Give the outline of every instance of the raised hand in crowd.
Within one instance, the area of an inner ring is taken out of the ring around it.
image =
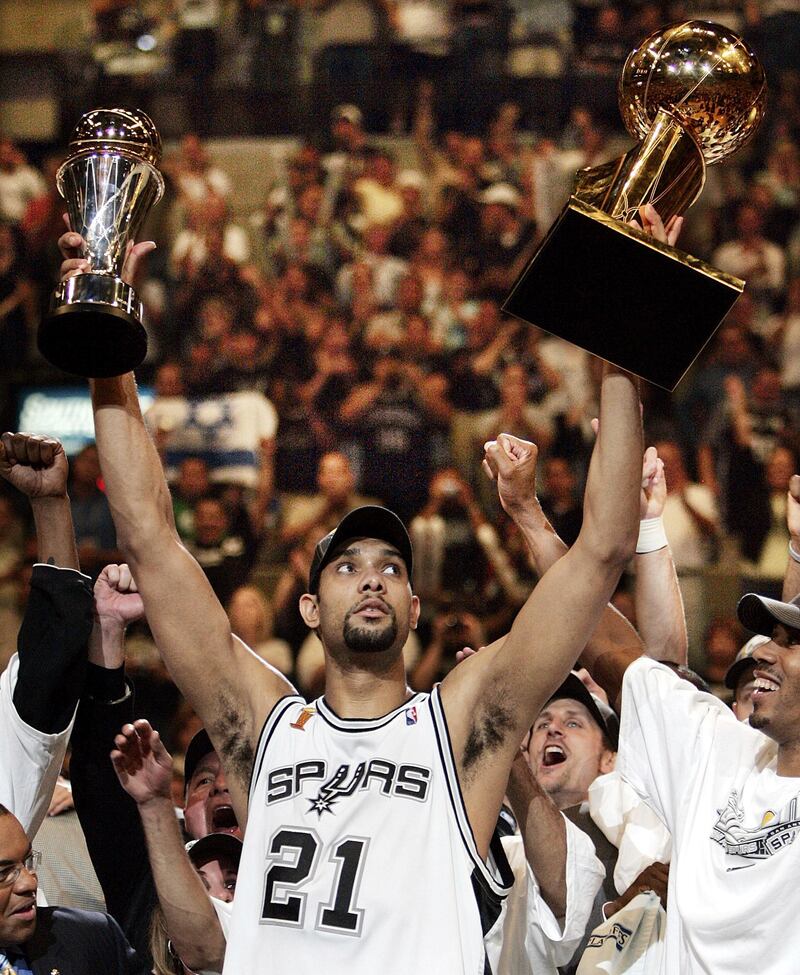
[[[790,480],[787,498],[787,526],[790,538],[789,543],[789,557],[783,585],[782,598],[785,602],[795,598],[800,592],[800,474],[793,474]]]
[[[159,901],[164,913],[168,933],[180,959],[192,971],[221,971],[225,952],[225,937],[202,880],[187,857],[171,798],[172,760],[158,734],[144,718],[124,726],[115,739],[111,760],[121,785],[137,804],[147,842],[148,854]]]
[[[124,634],[127,626],[143,618],[144,606],[128,566],[112,564],[105,566],[96,580],[94,588],[95,612],[95,624],[89,646],[89,661],[99,666],[110,669],[121,667],[124,662]]]
[[[168,802],[171,808],[172,759],[162,742],[159,734],[146,719],[139,719],[132,724],[125,724],[115,739],[111,760],[121,785],[138,805],[160,800]]]
[[[36,435],[6,432],[0,438],[0,475],[31,500],[46,498],[67,498],[68,463],[61,443],[55,439]]]

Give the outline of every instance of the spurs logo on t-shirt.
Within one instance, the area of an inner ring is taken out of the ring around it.
[[[719,818],[714,826],[711,838],[722,846],[726,853],[751,859],[767,859],[793,843],[800,829],[800,805],[797,796],[788,802],[778,815],[772,810],[765,810],[758,826],[748,827],[744,825],[745,814],[737,791],[733,790],[724,809],[718,809]]]
[[[306,796],[310,805],[308,812],[316,812],[320,819],[324,813],[333,813],[336,805],[343,799],[353,796],[356,792],[375,791],[382,795],[426,801],[432,770],[421,765],[403,764],[377,758],[368,762],[361,762],[354,767],[348,764],[340,764],[328,778],[327,762],[320,760],[309,760],[271,770],[268,774],[266,801],[268,805],[290,798],[303,791],[304,782],[323,781],[314,794]]]

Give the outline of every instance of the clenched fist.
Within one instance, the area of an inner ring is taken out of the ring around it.
[[[61,443],[55,439],[36,435],[6,432],[0,438],[0,475],[32,500],[50,497],[66,497],[67,489],[68,463]]]

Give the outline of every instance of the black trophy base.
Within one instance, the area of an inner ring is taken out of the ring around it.
[[[502,310],[568,341],[664,389],[672,391],[705,346],[742,291],[743,282],[669,246],[660,243],[595,208],[572,198],[515,284]]]
[[[104,378],[122,375],[138,367],[144,359],[147,351],[147,338],[144,326],[132,315],[123,309],[91,302],[59,305],[40,323],[38,335],[39,350],[50,363],[66,372],[87,378]]]

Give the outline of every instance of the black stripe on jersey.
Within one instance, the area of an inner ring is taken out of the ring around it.
[[[445,776],[449,796],[461,837],[467,851],[484,883],[493,894],[501,898],[506,896],[513,883],[513,876],[504,854],[501,860],[496,860],[500,874],[500,881],[494,877],[488,865],[481,858],[478,852],[472,828],[468,818],[458,778],[446,720],[437,685],[432,692],[429,699],[437,745]],[[507,869],[507,874],[503,870],[503,863]],[[494,852],[490,844],[490,853]]]
[[[322,697],[314,702],[318,713],[328,724],[338,730],[353,733],[360,733],[384,727],[400,714],[414,705],[422,706],[427,696],[419,691],[397,708],[385,715],[374,718],[341,718]]]
[[[298,695],[287,695],[279,698],[266,718],[257,742],[252,774],[250,782],[250,788],[248,803],[252,800],[253,791],[262,767],[268,743],[280,719],[291,705],[298,703],[306,705],[305,699]]]
[[[499,895],[487,886],[482,873],[476,869],[472,871],[471,880],[474,894],[478,908],[484,939],[495,925],[500,915],[505,894]],[[502,844],[500,830],[496,827],[490,843],[490,855],[500,875],[509,888],[513,885],[514,877]],[[493,975],[488,955],[484,955],[484,975]]]

